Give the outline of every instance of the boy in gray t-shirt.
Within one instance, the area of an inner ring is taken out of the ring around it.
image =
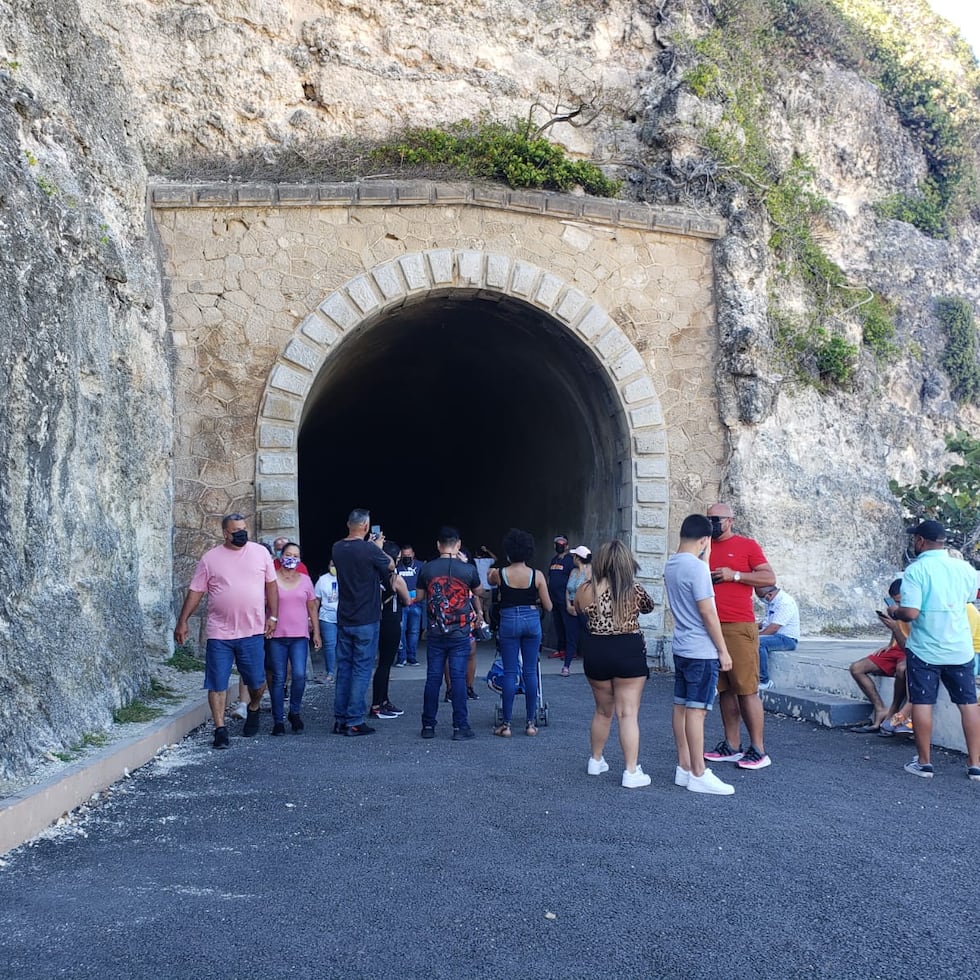
[[[721,795],[733,795],[734,787],[720,780],[704,764],[704,721],[707,713],[713,706],[717,690],[718,670],[731,670],[731,661],[722,632],[714,600],[714,590],[707,562],[711,541],[711,524],[707,517],[694,513],[682,522],[678,551],[667,560],[664,572],[665,585],[675,626],[672,648],[675,672],[674,702],[672,723],[678,758],[674,783],[694,792]]]

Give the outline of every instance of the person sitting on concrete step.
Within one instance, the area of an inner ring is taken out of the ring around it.
[[[890,644],[851,664],[849,669],[852,676],[862,692],[872,704],[873,711],[870,721],[854,730],[867,733],[878,732],[884,721],[899,712],[906,699],[906,655],[905,648],[909,630],[908,624],[891,618],[886,612],[877,611],[878,618],[891,634]],[[894,677],[894,692],[890,707],[886,708],[873,680],[874,676]],[[889,606],[898,606],[900,601],[902,582],[901,578],[894,580],[888,588]]]
[[[793,651],[797,647],[800,636],[800,621],[799,610],[796,600],[786,591],[775,585],[755,587],[755,595],[765,602],[766,608],[764,619],[760,627],[759,645],[760,651],[759,690],[771,689],[773,685],[769,675],[769,652],[775,650]]]

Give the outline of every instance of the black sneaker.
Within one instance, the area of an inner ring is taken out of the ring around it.
[[[389,713],[389,716],[393,715],[397,717],[403,715],[404,711],[391,703],[389,699],[382,702],[381,708]]]
[[[466,740],[474,738],[476,734],[472,728],[468,726],[464,728],[454,728],[452,738],[452,740]]]
[[[291,726],[293,733],[298,734],[304,731],[305,726],[302,718],[300,714],[291,712],[287,716]]]
[[[243,737],[252,737],[259,731],[261,711],[257,709],[253,711],[252,709],[247,709],[247,714],[242,733]]]
[[[379,706],[371,706],[369,713],[372,718],[381,719],[391,719],[399,717],[402,712],[393,712],[386,707],[387,706],[383,704]]]
[[[272,736],[285,736],[285,724],[282,722],[275,722],[271,731]]]
[[[704,752],[703,756],[705,760],[716,762],[732,762],[737,763],[742,759],[743,753],[741,746],[734,748],[728,743],[726,739],[722,739],[713,750]]]
[[[227,749],[229,746],[229,737],[226,725],[214,728],[213,748],[218,749]]]
[[[480,698],[472,686],[467,686],[467,696],[468,700],[477,700]]]
[[[435,737],[435,730],[434,726],[423,725],[422,729],[420,734],[422,739],[431,739]]]
[[[447,688],[444,698],[444,703],[449,703],[452,699],[451,693],[451,689]]]
[[[347,727],[344,733],[346,736],[351,737],[373,734],[376,730],[364,723]]]
[[[333,724],[332,734],[337,735],[346,735],[347,730],[347,726],[339,721],[335,721],[334,726]]]
[[[419,666],[419,661],[417,660],[407,660],[406,662],[407,666]]]

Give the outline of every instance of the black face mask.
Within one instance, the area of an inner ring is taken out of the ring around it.
[[[248,531],[244,529],[234,531],[230,535],[231,543],[236,547],[242,547],[248,542]]]
[[[709,519],[712,526],[711,535],[712,539],[716,539],[720,537],[723,532],[722,525],[723,518],[716,516],[710,516]]]
[[[407,566],[411,565],[412,561],[411,557],[402,556],[400,559],[401,564]]]

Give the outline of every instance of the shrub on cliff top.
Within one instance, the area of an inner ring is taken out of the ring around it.
[[[464,120],[444,128],[409,129],[394,142],[375,148],[370,155],[371,162],[382,165],[413,168],[431,166],[448,168],[469,177],[503,181],[515,188],[536,188],[566,191],[579,184],[588,194],[606,197],[616,196],[620,188],[619,182],[608,179],[594,163],[570,160],[561,147],[540,136],[532,135],[524,122],[504,123],[494,121],[477,123]]]

